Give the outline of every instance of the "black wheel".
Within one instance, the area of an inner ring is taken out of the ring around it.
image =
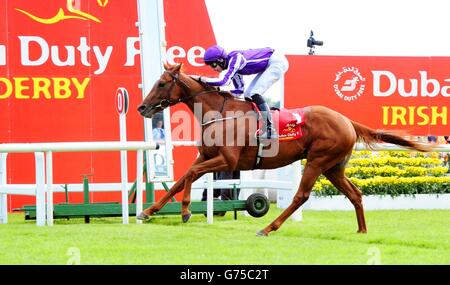
[[[270,202],[266,196],[260,193],[253,193],[247,198],[246,203],[246,209],[249,214],[254,217],[261,217],[265,215],[268,211],[270,206]]]

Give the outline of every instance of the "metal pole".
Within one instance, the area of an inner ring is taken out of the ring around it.
[[[45,226],[46,222],[46,215],[45,192],[45,171],[44,152],[35,152],[36,180],[36,226]]]
[[[53,226],[53,172],[52,157],[52,153],[53,152],[50,151],[46,152],[46,174],[47,194],[46,196],[47,200],[47,225],[49,226]]]
[[[164,71],[163,63],[165,59],[166,49],[164,11],[164,7],[163,0],[155,0],[151,1],[145,0],[137,0],[138,8],[138,22],[137,27],[139,28],[140,44],[141,73],[142,79],[141,85],[142,95],[142,99],[145,98],[150,91],[154,83]],[[147,182],[155,182],[155,175],[153,151],[146,152],[147,178]],[[165,152],[166,156],[168,177],[160,181],[173,180],[172,151],[172,147],[165,146]],[[166,108],[163,112],[164,116],[164,128],[166,132],[165,141],[170,143],[171,139],[170,118],[170,109]],[[153,141],[152,132],[152,119],[144,119],[144,141]]]
[[[83,193],[84,197],[83,201],[85,205],[89,205],[90,203],[90,196],[88,174],[87,174],[83,176]],[[86,224],[90,223],[90,217],[89,215],[85,215],[84,218],[84,220]]]
[[[213,173],[208,173],[207,176],[207,185],[208,183],[207,190],[207,223],[212,225],[213,221],[213,182],[214,176],[213,178]]]
[[[86,204],[90,204],[90,200],[89,185],[88,174],[85,174],[83,178],[83,198],[84,196],[83,203]]]
[[[129,213],[128,196],[127,183],[128,179],[127,166],[127,151],[120,151],[121,157],[121,171],[122,193],[122,218],[123,224],[129,224]],[[126,114],[120,114],[120,142],[126,142],[127,138],[126,137]]]
[[[291,190],[294,196],[296,192],[297,193],[299,185],[300,185],[301,177],[301,161],[299,160],[292,164],[293,168],[293,169],[292,190]],[[302,207],[299,207],[291,216],[294,221],[302,221]]]
[[[146,203],[153,203],[155,202],[154,189],[154,183],[152,182],[147,182],[145,183],[146,189]]]
[[[131,141],[122,142],[118,141],[98,141],[94,142],[67,142],[45,143],[10,143],[0,144],[0,153],[24,153],[45,152],[49,151],[56,152],[82,152],[105,151],[131,150],[146,149],[150,149],[154,150],[159,148],[159,144],[155,142]]]
[[[0,193],[0,224],[7,224],[8,220],[8,197],[6,193],[2,193],[1,195]],[[2,185],[6,185],[7,183],[7,172],[6,165],[7,153],[0,153],[0,186]]]
[[[143,208],[143,191],[142,187],[143,179],[143,150],[138,150],[137,153],[137,157],[136,162],[137,160],[136,187],[136,201],[135,199],[136,207],[136,216],[137,216],[142,212]],[[142,220],[136,220],[137,225],[138,224],[142,224]]]

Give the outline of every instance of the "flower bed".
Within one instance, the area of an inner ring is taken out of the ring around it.
[[[440,154],[436,153],[426,154],[414,152],[391,152],[383,151],[377,152],[363,151],[355,152],[350,160],[346,172],[347,175],[354,184],[358,186],[364,195],[390,195],[390,196],[424,194],[439,194],[450,193],[450,182],[449,169],[440,158]],[[315,185],[314,190],[314,196],[342,195],[325,177],[321,176]]]
[[[402,194],[408,194],[412,195],[417,194],[429,194],[434,193],[439,194],[450,193],[450,177],[397,177],[376,177],[364,179],[350,178],[353,183],[358,186],[364,195],[387,195],[396,196]],[[337,190],[327,179],[320,179],[315,186],[315,196],[338,195],[343,194]]]

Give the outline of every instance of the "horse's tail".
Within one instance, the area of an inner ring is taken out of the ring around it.
[[[422,143],[415,141],[409,140],[402,137],[398,132],[379,130],[375,130],[356,122],[352,121],[351,122],[357,134],[358,140],[363,141],[369,148],[373,148],[373,144],[380,142],[384,142],[393,144],[405,147],[411,149],[423,152],[428,152],[433,150],[433,148],[430,144]]]

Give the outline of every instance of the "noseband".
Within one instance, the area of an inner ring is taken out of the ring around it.
[[[166,71],[172,78],[173,79],[170,87],[167,93],[167,98],[162,99],[159,103],[159,104],[152,107],[152,109],[161,107],[160,108],[164,109],[168,107],[176,104],[182,101],[182,99],[181,98],[177,100],[171,100],[170,98],[172,91],[172,90],[178,81],[180,81],[184,87],[187,87],[187,85],[178,78],[178,74],[175,74],[169,71]],[[182,89],[184,90],[183,86]]]

